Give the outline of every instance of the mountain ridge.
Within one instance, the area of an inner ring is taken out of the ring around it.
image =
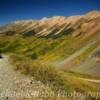
[[[87,31],[89,27],[89,30],[97,24],[98,24],[98,27],[100,27],[99,21],[100,13],[99,11],[94,11],[90,12],[84,15],[73,16],[67,17],[60,16],[56,16],[49,18],[44,18],[40,20],[33,20],[17,21],[13,22],[15,23],[8,24],[2,27],[0,27],[0,33],[3,33],[7,31],[15,31],[16,34],[16,31],[20,33],[24,33],[25,31],[25,33],[31,31],[35,31],[33,32],[37,34],[36,35],[44,36],[48,36],[49,35],[53,32],[54,34],[52,35],[56,35],[61,33],[64,32],[71,30],[83,30],[83,28]],[[78,28],[81,27],[80,29]],[[90,24],[90,28],[89,26]],[[98,30],[97,28],[96,30]]]

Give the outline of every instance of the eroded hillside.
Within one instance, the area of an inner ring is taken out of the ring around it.
[[[35,20],[19,21],[0,27],[0,51],[1,53],[9,56],[10,58],[11,63],[15,66],[14,68],[15,70],[19,70],[23,73],[25,74],[29,74],[35,77],[35,79],[40,81],[45,84],[50,84],[50,87],[53,89],[55,85],[62,90],[67,90],[67,92],[74,91],[78,91],[82,92],[92,90],[94,90],[94,85],[85,81],[81,81],[81,80],[74,77],[75,73],[82,74],[86,76],[91,77],[100,78],[100,25],[100,12],[98,11],[93,11],[84,15],[78,16],[65,17],[61,16],[57,16],[50,18],[44,18],[40,20]],[[70,72],[72,73],[73,71],[73,74],[69,74]]]

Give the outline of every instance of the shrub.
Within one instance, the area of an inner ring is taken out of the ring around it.
[[[32,60],[34,60],[38,58],[38,55],[36,53],[32,53],[30,56]]]
[[[13,56],[14,59],[13,60],[16,67],[15,67],[16,69],[21,71],[21,73],[25,74],[29,74],[33,76],[34,76],[35,79],[44,83],[45,84],[50,86],[52,90],[53,89],[56,93],[59,90],[63,91],[67,91],[69,93],[75,91],[73,90],[83,91],[81,92],[88,90],[92,90],[92,85],[88,83],[86,83],[83,81],[79,80],[76,78],[74,78],[71,74],[71,76],[64,72],[63,70],[59,69],[56,68],[50,65],[47,65],[43,64],[38,60],[39,61],[35,60],[34,63],[31,59],[27,58],[23,58],[23,60],[21,57],[17,57]],[[85,85],[85,89],[84,87]]]

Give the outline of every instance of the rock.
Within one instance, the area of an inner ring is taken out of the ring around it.
[[[10,97],[6,97],[5,100],[8,100],[9,98]]]
[[[93,55],[93,57],[95,57],[100,58],[100,51],[96,51]]]
[[[1,54],[0,55],[0,59],[2,59],[3,58]]]

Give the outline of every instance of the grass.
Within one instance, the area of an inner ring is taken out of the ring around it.
[[[88,37],[85,39],[81,36],[77,37],[73,37],[69,34],[65,36],[65,35],[62,36],[58,38],[45,38],[33,36],[31,32],[30,36],[27,36],[27,34],[24,34],[25,36],[19,34],[10,36],[8,36],[0,34],[0,52],[4,53],[5,54],[9,54],[10,58],[9,58],[11,63],[15,66],[14,67],[13,69],[17,71],[20,70],[20,72],[27,75],[27,74],[31,75],[35,77],[35,79],[40,81],[46,85],[50,85],[49,86],[56,94],[58,90],[65,91],[69,93],[71,93],[75,91],[82,93],[90,91],[95,91],[96,89],[95,85],[91,83],[87,82],[77,78],[75,73],[68,74],[70,73],[63,70],[59,69],[52,65],[44,63],[50,61],[50,62],[54,61],[58,61],[67,57],[68,57],[75,52],[86,45],[87,42],[88,44],[89,39],[91,39],[94,37]],[[93,47],[93,49],[90,49],[83,54],[85,55],[81,55],[82,59],[87,57],[90,53],[90,51],[91,51],[96,47]]]
[[[95,75],[90,75],[79,73],[73,72],[75,71],[69,71],[65,70],[63,71],[70,75],[75,75],[73,76],[84,78],[89,79],[93,79],[100,80],[100,77],[94,76]]]
[[[10,58],[13,65],[14,63],[15,67],[14,69],[16,70],[20,70],[22,72],[20,73],[29,74],[35,77],[37,81],[38,80],[42,82],[47,85],[47,83],[50,87],[51,88],[52,88],[56,93],[59,89],[63,91],[68,91],[66,92],[70,93],[74,91],[78,91],[83,92],[96,90],[94,88],[96,87],[92,86],[92,84],[85,81],[83,81],[79,79],[64,72],[63,70],[57,69],[54,67],[48,65],[48,66],[38,61],[34,61],[34,62],[27,58],[21,57],[17,55],[11,55]],[[55,90],[56,87],[56,91]]]

